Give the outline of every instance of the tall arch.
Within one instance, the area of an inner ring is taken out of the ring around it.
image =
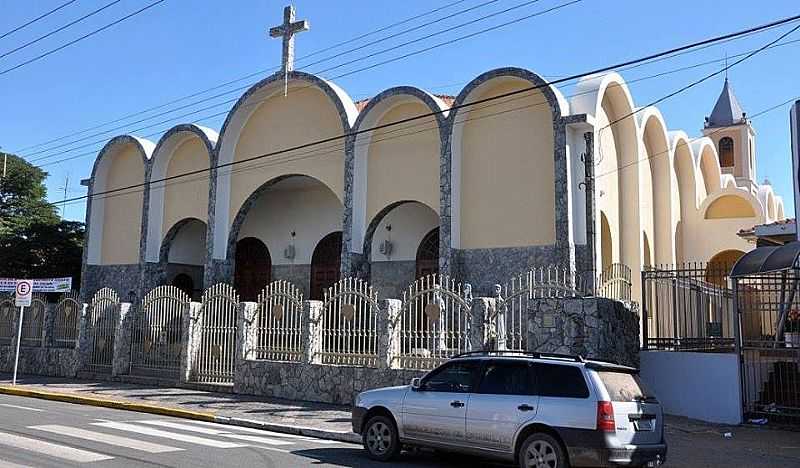
[[[694,142],[694,153],[696,156],[696,172],[701,175],[701,188],[703,191],[701,195],[701,200],[715,193],[722,188],[722,183],[721,170],[717,153],[712,141],[707,138],[702,138]]]
[[[307,174],[323,181],[343,200],[345,140],[337,140],[342,144],[330,152],[327,158],[313,157],[300,158],[302,150],[285,152],[289,148],[306,143],[310,140],[338,137],[349,132],[358,112],[349,96],[337,86],[314,75],[293,70],[287,76],[277,73],[252,86],[235,104],[223,125],[217,145],[218,163],[224,165],[272,152],[280,153],[280,163],[258,167],[257,161],[238,164],[238,168],[251,167],[250,175],[232,185],[232,171],[230,167],[220,169],[217,174],[215,211],[213,233],[214,250],[213,258],[224,261],[229,239],[229,227],[236,213],[246,200],[247,196],[261,184],[257,179],[270,180],[291,173]],[[289,96],[283,97],[285,83]],[[318,126],[305,125],[313,120]],[[248,171],[237,172],[239,177]],[[315,149],[309,147],[304,154]]]
[[[644,150],[650,171],[652,195],[652,210],[649,215],[652,220],[651,238],[653,239],[654,261],[658,264],[665,264],[674,262],[674,248],[672,235],[673,227],[673,210],[672,205],[673,185],[673,171],[670,147],[666,124],[658,109],[651,107],[644,110],[641,114],[641,131]]]

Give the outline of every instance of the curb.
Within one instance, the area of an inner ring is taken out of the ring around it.
[[[26,389],[0,385],[0,394],[10,395],[86,405],[175,417],[271,431],[350,443],[361,444],[361,437],[357,434],[347,431],[341,431],[327,430],[301,426],[284,425],[240,418],[223,416],[218,415],[212,412],[201,412],[134,402],[129,401],[89,397],[75,394]]]

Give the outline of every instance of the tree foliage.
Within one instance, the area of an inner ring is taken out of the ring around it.
[[[85,232],[83,223],[63,220],[59,216],[55,207],[46,200],[47,191],[44,182],[47,176],[46,172],[16,156],[8,154],[6,177],[0,178],[0,277],[35,278],[72,276],[74,285],[79,284],[81,265],[83,240]],[[2,153],[0,153],[0,164],[2,164]]]

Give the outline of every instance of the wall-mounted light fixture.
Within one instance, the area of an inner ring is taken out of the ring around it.
[[[390,235],[392,228],[391,224],[386,224],[385,228],[387,231],[387,238],[379,244],[379,252],[387,257],[390,257],[393,249],[393,245],[391,239],[391,235]]]
[[[294,239],[296,236],[296,232],[291,230],[290,237],[291,237],[290,244],[285,248],[283,253],[284,257],[288,260],[292,260],[296,257],[296,252],[294,244]]]

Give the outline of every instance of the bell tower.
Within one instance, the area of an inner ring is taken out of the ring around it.
[[[755,152],[755,131],[738,101],[726,76],[722,90],[710,116],[706,117],[703,134],[712,140],[717,150],[722,173],[733,175],[738,186],[747,188],[753,192],[757,192]]]

